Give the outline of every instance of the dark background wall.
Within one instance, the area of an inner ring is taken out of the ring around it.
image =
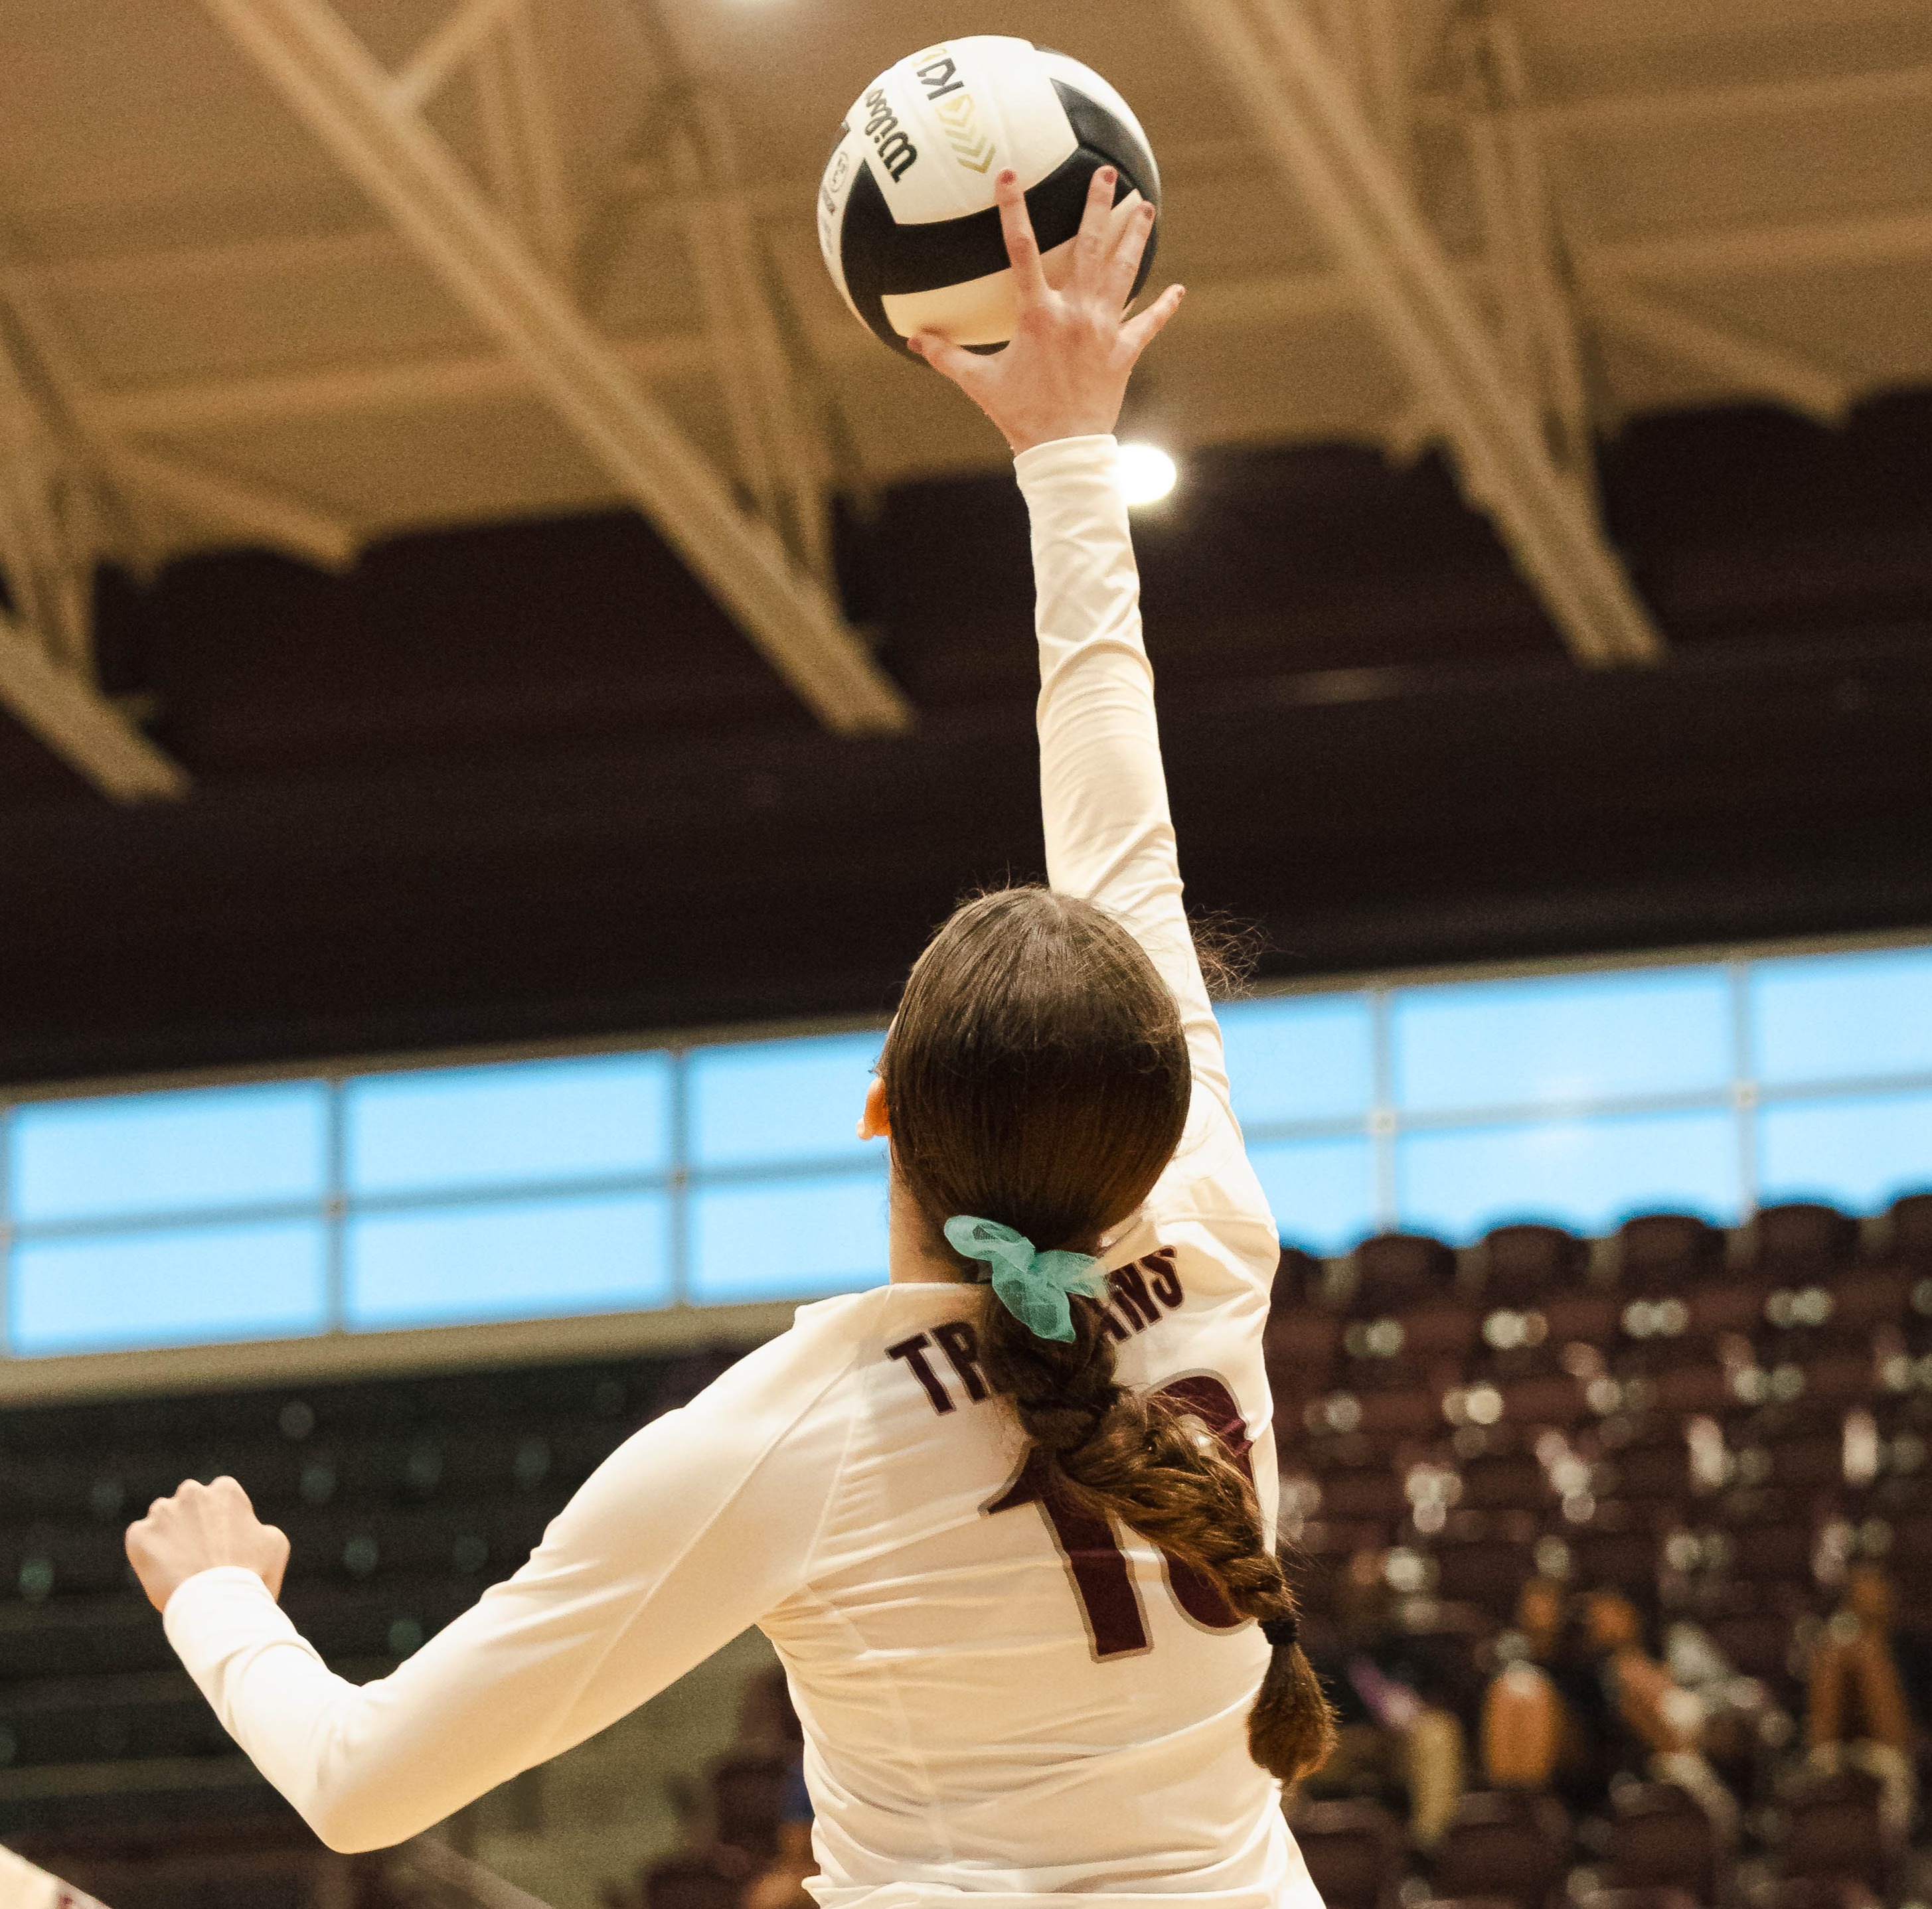
[[[1030,586],[1020,499],[1004,479],[908,487],[841,524],[842,586],[922,718],[904,739],[847,741],[820,733],[638,519],[618,514],[399,540],[337,579],[252,553],[183,562],[146,586],[104,577],[101,638],[110,688],[133,695],[199,783],[185,805],[122,811],[92,796],[19,730],[0,725],[0,1081],[56,1078],[886,1008],[922,938],[966,889],[1042,872],[1033,757]],[[1181,492],[1138,531],[1178,822],[1192,901],[1259,923],[1278,975],[1932,925],[1932,398],[1909,393],[1868,405],[1840,433],[1750,409],[1641,422],[1604,454],[1606,514],[1673,648],[1662,668],[1606,674],[1576,670],[1492,536],[1434,460],[1404,471],[1354,448],[1222,451],[1192,459]]]

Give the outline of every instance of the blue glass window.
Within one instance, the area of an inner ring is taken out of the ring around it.
[[[873,1068],[884,1044],[883,1032],[702,1048],[692,1051],[688,1061],[693,1163],[700,1167],[787,1164],[884,1156],[884,1142],[860,1142],[856,1131]]]
[[[365,1329],[568,1315],[656,1307],[670,1299],[668,1199],[658,1193],[514,1202],[483,1201],[456,1208],[355,1215],[347,1222],[346,1311],[350,1326]]]
[[[94,1238],[16,1241],[10,1257],[9,1345],[16,1354],[46,1354],[286,1336],[318,1332],[325,1324],[327,1248],[324,1227],[317,1221],[176,1228]]]
[[[1756,964],[1748,980],[1755,1013],[1755,1062],[1760,1079],[1769,1086],[1932,1073],[1932,952],[1917,951],[1789,960]]]
[[[1235,1113],[1249,1131],[1273,1125],[1366,1116],[1374,1095],[1373,1017],[1367,997],[1352,994],[1282,998],[1235,1003],[1219,1010]]]
[[[13,1115],[12,1205],[16,1224],[38,1224],[278,1204],[320,1198],[325,1189],[327,1154],[326,1089],[318,1082],[295,1083],[31,1104],[16,1107]]]
[[[1344,1252],[1375,1230],[1375,1170],[1372,1146],[1366,1134],[1358,1137],[1267,1142],[1250,1146],[1249,1153],[1283,1241],[1328,1255]]]
[[[346,1090],[347,1180],[352,1192],[369,1194],[561,1182],[661,1171],[670,1164],[670,1064],[661,1053],[366,1077],[350,1082]]]
[[[1412,989],[1396,995],[1393,1003],[1394,1071],[1397,1104],[1414,1113],[1562,1104],[1720,1089],[1732,1076],[1731,1008],[1726,975],[1718,968],[1694,968]]]
[[[688,1297],[696,1303],[729,1303],[820,1296],[882,1283],[887,1274],[886,1181],[884,1172],[808,1176],[773,1182],[718,1185],[694,1189],[692,1197],[692,1269]]]
[[[1760,1112],[1759,1176],[1763,1204],[1810,1197],[1857,1211],[1875,1211],[1906,1192],[1932,1191],[1932,1092],[1773,1104]]]
[[[1726,1223],[1736,1221],[1742,1204],[1741,1167],[1736,1122],[1728,1110],[1627,1116],[1406,1134],[1396,1142],[1399,1206],[1403,1225],[1457,1242],[1471,1241],[1496,1225],[1522,1219],[1552,1221],[1584,1233],[1604,1233],[1640,1210],[1690,1210]]]

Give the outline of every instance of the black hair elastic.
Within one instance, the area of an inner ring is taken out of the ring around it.
[[[1262,1620],[1260,1626],[1262,1634],[1273,1648],[1278,1650],[1295,1647],[1299,1639],[1298,1618],[1293,1617]]]

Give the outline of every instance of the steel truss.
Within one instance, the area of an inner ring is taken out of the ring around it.
[[[1609,543],[1577,472],[1559,462],[1544,430],[1544,406],[1518,376],[1534,347],[1528,340],[1514,354],[1498,340],[1435,233],[1330,46],[1289,0],[1183,0],[1232,95],[1246,106],[1276,172],[1306,202],[1414,388],[1417,400],[1450,447],[1466,492],[1489,512],[1524,573],[1540,592],[1562,636],[1578,661],[1597,667],[1656,661],[1664,653],[1664,640]],[[1536,200],[1528,181],[1514,177],[1498,194],[1499,238],[1510,247],[1509,268],[1540,292],[1549,289],[1526,248],[1540,252]],[[1552,363],[1570,355],[1560,345],[1547,354]]]
[[[94,568],[103,548],[102,498],[40,394],[4,322],[0,321],[0,566],[13,611],[0,613],[0,700],[48,747],[112,799],[128,802],[181,797],[189,787],[186,773],[100,693],[95,676],[92,615]]]
[[[519,361],[560,416],[718,598],[779,673],[829,727],[846,733],[895,732],[910,726],[911,707],[843,619],[825,586],[792,556],[777,528],[740,508],[727,484],[630,375],[617,352],[586,320],[546,256],[568,250],[556,202],[556,168],[544,112],[528,95],[540,80],[521,7],[471,0],[396,78],[387,73],[323,0],[204,0],[205,6],[481,324]],[[423,118],[421,104],[440,78],[502,43],[492,85],[501,92],[499,136],[488,141],[504,210],[492,205]]]

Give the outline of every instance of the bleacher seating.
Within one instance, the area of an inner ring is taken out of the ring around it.
[[[44,1849],[56,1861],[100,1850],[104,1838],[168,1842],[220,1832],[315,1851],[314,1840],[239,1754],[178,1665],[126,1564],[122,1538],[128,1520],[184,1477],[232,1473],[292,1543],[284,1604],[335,1669],[358,1681],[382,1674],[522,1563],[574,1489],[632,1429],[693,1395],[742,1350],[722,1347],[694,1354],[233,1392],[15,1408],[6,1413],[0,1474],[0,1839]]]
[[[1356,1550],[1373,1546],[1417,1552],[1438,1596],[1465,1597],[1498,1614],[1548,1539],[1560,1543],[1572,1587],[1616,1586],[1653,1613],[1675,1609],[1717,1578],[1800,1587],[1807,1609],[1828,1602],[1832,1566],[1819,1546],[1833,1521],[1847,1524],[1868,1553],[1932,1557],[1932,1194],[1904,1198],[1875,1227],[1810,1202],[1768,1208],[1733,1238],[1689,1215],[1645,1215],[1597,1245],[1544,1226],[1502,1227],[1460,1258],[1438,1242],[1397,1234],[1366,1241],[1338,1274],[1298,1252],[1285,1252],[1268,1336],[1280,1458],[1311,1565],[1310,1605],[1333,1601],[1322,1578]],[[1851,1413],[1867,1415],[1870,1476],[1846,1471]]]
[[[1462,1253],[1414,1235],[1372,1239],[1339,1264],[1283,1250],[1267,1334],[1286,1527],[1304,1552],[1304,1601],[1316,1631],[1346,1605],[1351,1561],[1376,1554],[1406,1602],[1409,1644],[1438,1703],[1472,1717],[1497,1637],[1532,1577],[1622,1592],[1654,1628],[1694,1625],[1772,1714],[1802,1710],[1806,1655],[1854,1563],[1882,1562],[1899,1586],[1898,1649],[1909,1687],[1932,1684],[1932,1194],[1865,1224],[1810,1203],[1768,1209],[1732,1236],[1687,1215],[1644,1215],[1597,1242],[1542,1226],[1506,1226]],[[269,1904],[314,1844],[235,1751],[175,1662],[122,1557],[124,1523],[182,1477],[232,1471],[293,1542],[285,1602],[331,1663],[352,1677],[380,1675],[520,1563],[578,1483],[634,1427],[693,1396],[740,1349],[693,1354],[10,1410],[0,1452],[0,1836],[59,1860],[114,1845],[120,1876],[200,1839]],[[1580,1909],[1865,1909],[1899,1899],[1900,1856],[1879,1836],[1870,1785],[1856,1773],[1795,1780],[1798,1753],[1753,1733],[1714,1754],[1747,1807],[1737,1873],[1687,1797],[1654,1785],[1626,1794],[1586,1848],[1552,1800],[1472,1791],[1425,1863],[1433,1901],[1547,1909],[1568,1890]],[[798,1742],[781,1682],[748,1689],[736,1751],[709,1773],[698,1839],[611,1896],[652,1909],[730,1909],[776,1845],[779,1791]],[[1418,1856],[1389,1810],[1362,1798],[1301,1806],[1296,1820],[1312,1872],[1334,1909],[1388,1909],[1418,1901]],[[116,1909],[172,1908],[160,1886]]]

